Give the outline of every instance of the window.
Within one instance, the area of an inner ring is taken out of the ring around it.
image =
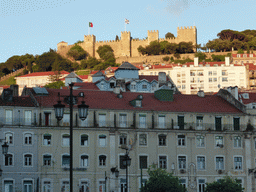
[[[44,181],[43,184],[43,192],[51,192],[52,191],[51,188],[51,181]]]
[[[205,179],[198,179],[198,192],[204,192],[205,191],[206,183]]]
[[[197,116],[196,123],[197,129],[200,130],[203,128],[203,116]]]
[[[81,136],[81,146],[88,146],[88,135],[84,134],[82,135]]]
[[[208,71],[208,75],[211,76],[212,76],[212,71]]]
[[[187,183],[185,178],[181,178],[180,181],[181,185],[186,188],[187,188],[186,182]]]
[[[4,165],[7,166],[13,166],[13,155],[12,154],[8,154],[4,156]]]
[[[45,155],[43,155],[43,165],[46,166],[51,166],[51,155],[47,154]]]
[[[186,156],[178,156],[178,168],[181,169],[186,169]]]
[[[99,181],[99,192],[105,192],[105,181]]]
[[[223,136],[215,136],[215,146],[218,147],[223,147]]]
[[[13,111],[11,110],[7,110],[5,111],[6,113],[6,124],[12,124],[13,116]]]
[[[158,128],[165,128],[165,115],[159,115],[158,118]]]
[[[145,134],[140,134],[139,137],[139,145],[142,146],[146,146],[147,144],[147,135]]]
[[[234,116],[233,121],[234,130],[238,130],[236,131],[240,130],[240,118],[239,117],[235,117]]]
[[[120,155],[119,158],[120,169],[126,169],[126,164],[123,162],[127,160],[126,159],[125,155]]]
[[[222,118],[220,117],[215,117],[215,130],[217,131],[221,131],[222,129],[222,120],[221,122]]]
[[[32,166],[32,155],[30,154],[25,154],[24,157],[24,166]]]
[[[209,78],[209,82],[212,82],[212,78]]]
[[[184,130],[184,116],[178,116],[178,123],[179,129]]]
[[[61,192],[69,192],[70,190],[70,188],[69,181],[62,181],[61,190]]]
[[[62,166],[65,167],[69,167],[70,165],[70,155],[68,154],[64,154],[66,155],[62,155]]]
[[[125,114],[120,114],[119,117],[119,126],[122,127],[127,127],[127,115]]]
[[[205,157],[203,156],[197,156],[197,166],[198,170],[205,170]]]
[[[135,84],[131,84],[131,90],[135,90],[136,89],[136,85]]]
[[[51,134],[44,134],[43,137],[43,145],[45,146],[47,146],[51,145]]]
[[[152,84],[152,91],[156,90],[156,86],[158,86],[156,84]]]
[[[99,114],[99,127],[105,127],[106,125],[106,114]]]
[[[182,85],[182,89],[185,89],[186,87],[186,85]]]
[[[87,167],[88,165],[88,155],[81,155],[81,167]]]
[[[105,147],[106,145],[106,135],[99,135],[99,146],[101,147]]]
[[[159,142],[159,146],[166,146],[166,135],[165,135],[162,134],[158,136]]]
[[[197,147],[205,147],[205,137],[203,136],[196,136],[196,143]]]
[[[224,170],[224,158],[222,157],[216,157],[216,170]]]
[[[240,58],[240,54],[237,54],[237,57]]]
[[[25,111],[25,125],[31,125],[32,119],[32,111]]]
[[[104,155],[100,155],[99,158],[99,166],[106,166],[106,156]]]
[[[115,83],[114,82],[110,82],[110,88],[114,88],[115,87]]]
[[[147,158],[149,157],[145,156],[141,156],[140,155],[139,160],[140,169],[147,169],[148,168],[147,165]]]
[[[213,78],[213,81],[216,82],[217,82],[217,78]]]
[[[64,147],[68,147],[70,144],[70,136],[68,134],[64,134],[63,136],[62,134],[62,144]]]
[[[89,192],[90,191],[89,188],[89,182],[87,181],[81,181],[80,188],[80,192]]]
[[[235,136],[234,139],[234,147],[237,148],[241,148],[241,137],[239,136]]]
[[[5,180],[4,183],[4,192],[13,192],[13,181],[11,180]]]
[[[185,146],[185,135],[178,135],[178,146]]]
[[[159,156],[159,168],[163,169],[167,169],[167,157],[165,156]]]
[[[242,170],[242,157],[234,157],[234,169],[237,170]]]
[[[5,133],[5,136],[6,142],[10,145],[14,144],[13,143],[13,133],[7,132],[9,133]]]
[[[146,128],[146,115],[143,114],[139,114],[139,128]]]
[[[228,82],[228,78],[226,77],[222,77],[222,82]]]
[[[44,112],[45,124],[45,126],[49,126],[50,124],[50,119],[51,113],[47,112]]]
[[[127,134],[121,134],[119,138],[119,145],[126,145],[127,143]]]
[[[243,57],[247,57],[247,54],[243,54]]]
[[[142,85],[142,89],[147,89],[147,85]]]
[[[30,133],[25,133],[24,136],[24,144],[27,145],[32,145],[32,134]]]
[[[32,183],[33,182],[29,180],[25,180],[23,183],[23,192],[32,192],[33,190]]]

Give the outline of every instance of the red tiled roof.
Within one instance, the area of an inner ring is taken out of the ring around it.
[[[238,98],[240,102],[240,98],[241,100],[242,99],[243,104],[256,103],[256,93],[252,92],[239,92],[239,95],[241,95],[241,98],[240,97]],[[244,99],[242,95],[244,93],[248,93],[249,95],[249,99]]]
[[[252,63],[245,63],[244,65],[248,66],[247,65],[249,66],[249,70],[256,70],[256,65],[255,65]]]
[[[115,71],[119,68],[117,67],[108,67],[106,70],[106,71],[111,70],[114,72]]]
[[[174,95],[174,101],[161,101],[155,98],[153,93],[140,93],[126,92],[122,93],[123,98],[119,99],[113,92],[105,91],[90,91],[86,90],[88,91],[84,91],[85,98],[84,99],[86,103],[92,109],[112,109],[116,110],[149,111],[159,111],[182,112],[186,112],[209,113],[231,113],[242,114],[242,112],[226,101],[219,96],[211,95],[207,95],[203,98],[196,95],[184,95],[180,94]],[[39,97],[35,96],[43,107],[51,107],[58,102],[58,91],[62,95],[69,95],[69,90],[57,89],[47,89],[49,96]],[[142,108],[136,108],[130,105],[129,101],[136,99],[138,95],[143,95]],[[82,90],[74,90],[74,95],[77,95]],[[84,98],[78,98],[78,103],[80,103]],[[62,102],[63,101],[64,97],[61,97]]]
[[[56,72],[52,71],[49,71],[45,72],[37,72],[24,75],[18,77],[28,77],[39,76],[43,76],[56,75]],[[70,73],[66,71],[60,71],[60,73],[61,75],[68,74]]]
[[[99,70],[95,70],[97,71],[91,71],[90,75],[97,74],[95,73],[99,72]],[[105,71],[103,70],[101,70],[101,71],[104,75]]]
[[[249,58],[253,58],[249,56],[251,55],[249,54],[232,54],[232,57],[239,58],[239,57],[236,56],[239,55],[240,55],[240,58]],[[253,57],[255,57],[256,57],[256,56],[253,52]],[[243,57],[243,55],[246,55],[246,57]]]
[[[81,90],[85,89],[88,90],[99,90],[99,89],[96,85],[95,83],[88,82],[85,82],[81,83],[74,83],[75,88],[76,87],[80,87],[77,89]]]
[[[15,96],[14,95],[13,100],[12,102],[7,102],[3,101],[1,97],[0,98],[0,106],[13,106],[28,107],[34,107],[34,103],[33,105],[31,98],[28,96]]]
[[[2,87],[4,89],[10,88],[10,85],[0,85],[0,87]]]
[[[88,75],[80,75],[78,76],[82,79],[88,79]]]
[[[151,65],[151,68],[149,69],[160,69],[167,68],[171,68],[174,66],[172,65],[163,65],[165,66],[159,65]]]
[[[156,75],[139,75],[139,79],[142,80],[144,79],[150,82],[152,82],[154,80],[158,81],[158,76]],[[168,77],[166,75],[166,81],[168,81]]]

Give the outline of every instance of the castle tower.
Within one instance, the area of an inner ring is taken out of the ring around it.
[[[130,31],[126,32],[126,31],[122,32],[121,33],[121,39],[120,44],[121,42],[120,46],[122,55],[120,56],[125,56],[130,57],[131,55],[131,35]]]
[[[195,26],[193,27],[186,27],[182,28],[184,27],[177,28],[177,38],[179,42],[183,42],[181,41],[188,42],[192,42],[194,46],[195,45],[197,44],[197,30]]]
[[[151,41],[156,41],[157,40],[158,42],[159,38],[159,31],[157,30],[158,31],[153,30],[155,31],[150,30],[152,31],[148,30],[148,43],[153,42]]]
[[[95,47],[96,37],[93,35],[84,35],[84,42],[80,45],[83,49],[87,51],[91,57],[95,57]]]
[[[68,46],[68,43],[63,41],[62,41],[58,43],[57,46],[57,51]]]

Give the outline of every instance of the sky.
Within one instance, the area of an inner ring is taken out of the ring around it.
[[[177,36],[177,27],[197,26],[197,43],[202,45],[213,39],[217,38],[217,34],[224,29],[228,29],[240,31],[247,29],[254,29],[256,23],[255,4],[256,0],[152,0],[131,0],[127,1],[113,0],[94,0],[90,1],[80,0],[0,0],[0,63],[4,62],[9,58],[15,55],[22,55],[27,54],[39,55],[52,49],[57,49],[57,44],[62,41],[73,44],[79,40],[83,40],[84,35],[93,34],[96,36],[96,41],[115,40],[116,35],[121,36],[121,31],[130,31],[133,38],[138,38],[142,39],[147,37],[147,30],[159,30],[159,38],[163,38],[168,31]],[[93,27],[89,29],[89,22],[93,22]],[[125,25],[125,18],[129,20],[129,24]]]

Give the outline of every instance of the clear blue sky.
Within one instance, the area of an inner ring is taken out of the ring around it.
[[[88,23],[92,22],[94,26],[91,28],[90,33],[95,35],[97,41],[108,40],[114,40],[116,35],[120,36],[121,32],[125,30],[124,18],[128,18],[130,22],[127,26],[126,30],[131,32],[132,37],[141,39],[147,37],[147,30],[159,30],[159,37],[163,38],[168,31],[177,36],[177,26],[196,26],[198,34],[197,38],[199,43],[203,44],[217,37],[217,33],[225,29],[229,29],[241,31],[247,29],[254,29],[256,23],[255,4],[256,0],[161,0],[132,0],[128,1],[112,0],[107,1],[103,0],[86,1],[81,0],[0,0],[0,63],[5,61],[10,57],[14,55],[23,55],[27,53],[35,55],[39,55],[50,50],[49,48],[56,49],[59,42],[64,41],[72,44],[79,40],[83,40],[83,36],[88,34]]]

